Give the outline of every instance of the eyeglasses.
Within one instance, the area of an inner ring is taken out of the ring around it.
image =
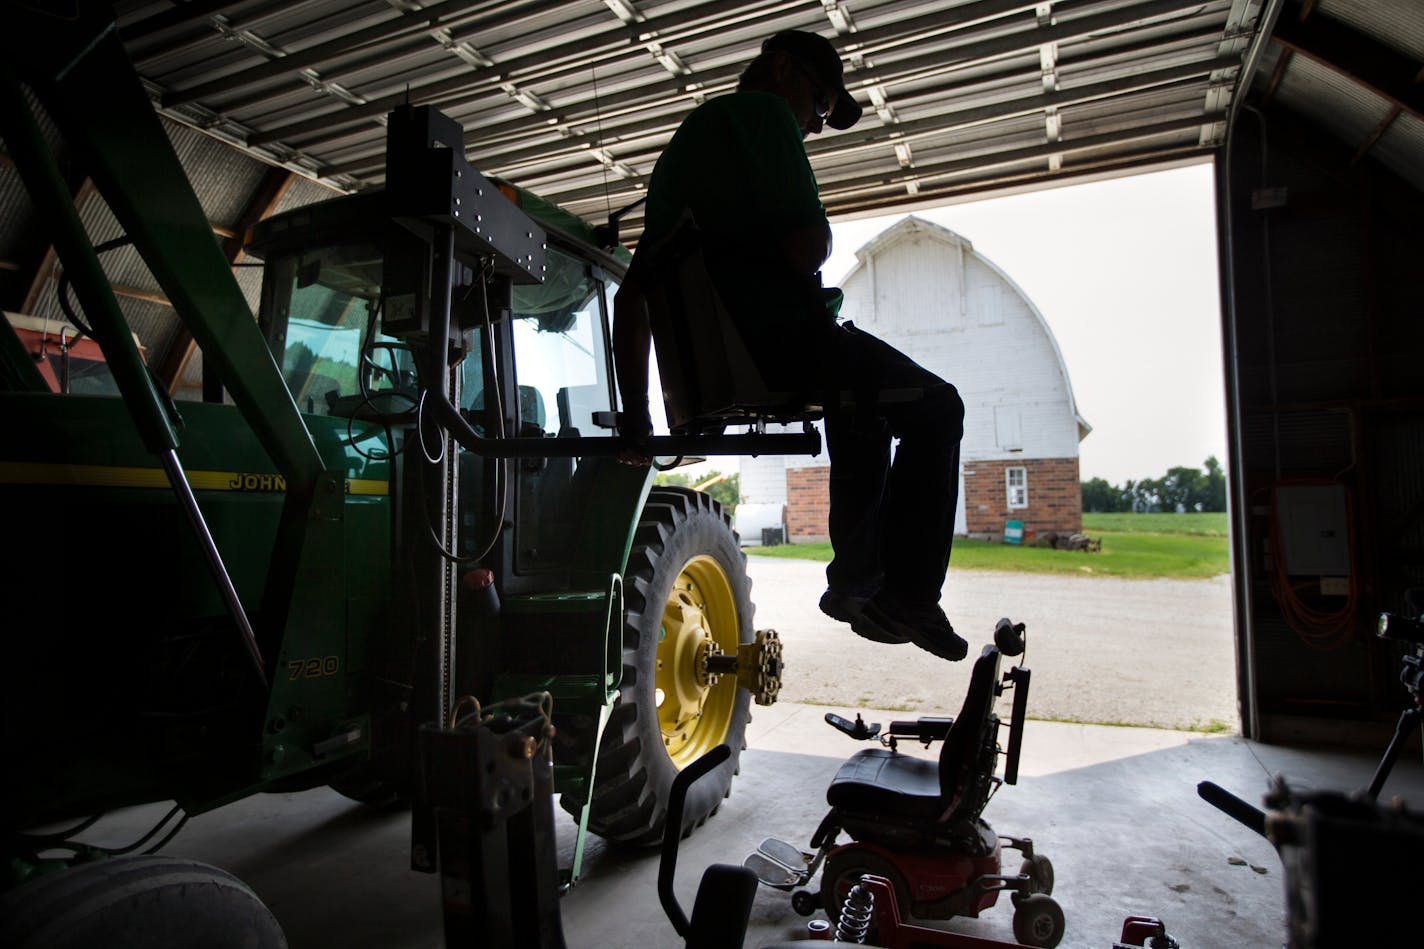
[[[799,60],[792,57],[791,61],[810,84],[813,108],[818,118],[825,120],[830,114],[833,104],[833,96],[823,91],[820,78],[807,66]]]

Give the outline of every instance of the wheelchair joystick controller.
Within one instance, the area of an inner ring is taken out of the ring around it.
[[[865,723],[861,715],[857,714],[854,722],[833,713],[826,713],[825,718],[826,722],[847,735],[857,740],[869,740],[877,737],[880,733],[882,726],[878,723]]]

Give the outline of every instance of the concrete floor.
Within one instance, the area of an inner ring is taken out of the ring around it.
[[[1229,576],[1200,580],[1146,579],[957,570],[950,568],[942,606],[976,657],[991,635],[1001,615],[1028,625],[1027,663],[1034,673],[1029,708],[1033,718],[1199,730],[1215,721],[1235,729],[1238,723],[1235,636]],[[747,564],[757,628],[773,628],[781,635],[787,657],[781,696],[784,701],[905,709],[921,715],[953,714],[966,690],[972,663],[946,663],[915,646],[889,647],[864,640],[813,607],[825,588],[825,563],[750,555]],[[1086,563],[1091,555],[1062,552]]]
[[[984,814],[999,833],[1031,837],[1056,866],[1056,892],[1068,922],[1063,947],[1109,947],[1119,935],[1123,916],[1159,916],[1184,947],[1280,946],[1283,940],[1281,864],[1272,846],[1197,798],[1196,782],[1208,778],[1255,804],[1273,775],[1282,774],[1297,788],[1350,789],[1367,784],[1380,748],[1357,753],[1268,747],[1235,737],[1032,721],[1027,726],[1020,783],[1001,790]],[[247,881],[274,911],[294,947],[435,947],[443,945],[437,879],[409,871],[409,812],[363,807],[324,789],[295,794],[261,795],[195,819],[165,852],[218,864]],[[703,868],[714,862],[737,862],[767,834],[805,845],[824,812],[824,788],[842,760],[860,746],[823,724],[824,707],[783,703],[756,712],[740,777],[718,815],[683,846],[677,887],[688,910]],[[671,947],[680,945],[656,898],[656,854],[615,851],[595,839],[589,848],[584,877],[561,905],[570,947]],[[763,889],[758,895],[747,947],[797,937],[806,927],[784,893]],[[1417,744],[1412,742],[1383,795],[1424,802],[1424,773]],[[954,920],[949,928],[1011,940],[1011,908],[1004,902],[977,920]],[[103,825],[115,841],[129,839],[163,810],[137,809]],[[559,813],[565,863],[573,825]],[[867,714],[868,721],[910,717],[889,712]]]

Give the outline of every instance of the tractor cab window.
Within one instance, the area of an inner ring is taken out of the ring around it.
[[[545,283],[513,288],[513,335],[520,407],[521,434],[563,436],[612,434],[593,425],[594,412],[607,412],[612,406],[608,353],[600,282],[594,278],[587,264],[551,248],[548,253],[548,270]]]
[[[550,247],[546,281],[538,286],[516,286],[513,291],[512,335],[521,437],[608,437],[614,433],[595,424],[594,413],[608,413],[613,407],[604,284],[586,263]],[[515,569],[525,574],[556,570],[568,564],[575,550],[569,541],[592,504],[589,479],[580,476],[582,461],[572,458],[527,459],[519,463],[515,536]]]
[[[282,373],[300,412],[321,415],[337,414],[341,399],[361,395],[358,377],[364,333],[379,300],[383,252],[376,244],[363,242],[305,249],[300,253],[276,258],[267,265],[263,294],[263,324],[275,354],[279,354]],[[385,354],[386,375],[394,377],[400,372],[392,354]],[[372,372],[369,363],[380,361],[382,353],[368,357],[368,375]]]

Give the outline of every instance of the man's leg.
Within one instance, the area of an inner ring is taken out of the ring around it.
[[[963,405],[955,388],[881,340],[847,325],[835,334],[829,366],[837,379],[851,380],[858,397],[855,406],[827,414],[827,440],[831,463],[830,530],[835,556],[827,572],[831,592],[880,592],[850,621],[860,635],[886,642],[911,641],[944,658],[963,658],[965,647],[937,605],[949,560],[957,498],[959,448],[963,423]],[[919,390],[918,398],[873,404],[873,393],[895,390]],[[892,466],[888,455],[891,434],[900,439]]]
[[[825,420],[828,455],[830,460],[828,524],[834,555],[826,570],[828,587],[820,602],[820,610],[832,618],[850,624],[859,635],[877,642],[908,643],[906,637],[867,627],[861,622],[864,605],[883,585],[881,530],[885,489],[890,462],[890,431],[887,422],[870,406],[860,410],[853,406],[840,407],[828,404]]]
[[[955,387],[947,383],[927,389],[920,401],[885,407],[892,433],[899,438],[887,487],[882,526],[882,546],[887,590],[911,604],[926,605],[938,604],[950,559],[958,494],[960,447],[963,429],[963,403]]]

